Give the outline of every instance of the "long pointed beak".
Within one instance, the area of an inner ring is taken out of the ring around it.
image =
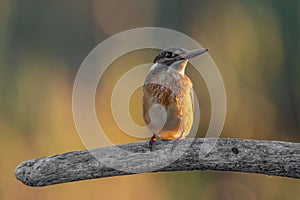
[[[198,49],[190,51],[184,54],[180,55],[180,57],[186,59],[190,59],[197,56],[202,54],[208,51],[208,49],[206,48],[202,49]]]

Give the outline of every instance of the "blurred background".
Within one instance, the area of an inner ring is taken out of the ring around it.
[[[300,2],[296,0],[283,1],[279,0],[226,0],[197,1],[163,0],[125,0],[121,1],[111,0],[49,0],[0,0],[0,110],[0,200],[27,199],[117,199],[213,199],[300,199],[300,180],[241,173],[215,172],[178,172],[127,176],[77,182],[41,188],[31,188],[24,185],[14,178],[14,169],[22,161],[84,148],[76,131],[72,116],[72,89],[77,70],[85,57],[97,44],[116,33],[133,28],[151,26],[170,28],[187,34],[209,49],[209,53],[216,63],[223,77],[227,94],[228,107],[226,122],[221,137],[274,140],[300,142]],[[122,133],[114,123],[109,108],[109,98],[114,84],[121,75],[136,65],[151,61],[158,50],[146,50],[142,52],[132,52],[115,61],[99,83],[96,106],[100,123],[113,133],[110,137],[116,143],[124,143],[138,140]],[[210,103],[207,90],[200,76],[194,75],[192,66],[187,72],[195,84],[195,89],[200,100],[201,118],[198,133],[199,138],[204,135],[208,125],[210,116]],[[141,116],[141,90],[136,90],[129,107],[133,118],[137,123],[143,124]]]

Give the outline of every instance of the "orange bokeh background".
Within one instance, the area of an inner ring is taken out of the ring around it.
[[[2,0],[0,4],[0,155],[0,200],[27,199],[145,199],[271,199],[300,199],[300,181],[292,179],[250,174],[222,172],[186,172],[152,173],[75,182],[40,188],[32,188],[24,185],[14,178],[14,169],[22,161],[84,148],[76,131],[72,115],[72,89],[76,74],[82,61],[97,44],[116,33],[129,29],[146,26],[153,26],[170,28],[187,34],[209,49],[209,53],[216,63],[223,77],[227,95],[227,116],[224,129],[221,137],[291,141],[300,142],[300,96],[299,89],[300,37],[300,2],[292,0],[288,2],[277,0],[270,1],[216,0],[211,1],[149,0],[142,1],[90,0],[85,1],[73,0],[52,1],[30,0],[26,1]],[[96,106],[99,121],[110,134],[111,141],[120,144],[139,140],[123,133],[116,125],[112,117],[109,99],[114,85],[119,77],[134,66],[147,62],[151,62],[157,50],[146,50],[141,52],[132,52],[115,61],[101,80],[97,91]],[[201,116],[198,137],[204,137],[210,118],[210,100],[205,84],[191,66],[186,71],[194,83],[196,92],[200,99]],[[139,124],[143,124],[141,113],[141,90],[136,90],[130,102],[131,117]]]

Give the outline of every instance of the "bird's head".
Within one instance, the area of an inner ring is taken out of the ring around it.
[[[187,64],[188,60],[192,58],[208,51],[208,49],[198,49],[190,51],[188,51],[185,49],[177,47],[172,47],[170,48],[162,50],[156,57],[155,56],[154,63],[155,63],[170,67],[171,67],[177,71],[184,74],[185,68]]]

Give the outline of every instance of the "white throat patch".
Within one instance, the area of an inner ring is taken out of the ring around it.
[[[158,63],[154,63],[151,67],[149,71],[151,71],[158,67]]]

